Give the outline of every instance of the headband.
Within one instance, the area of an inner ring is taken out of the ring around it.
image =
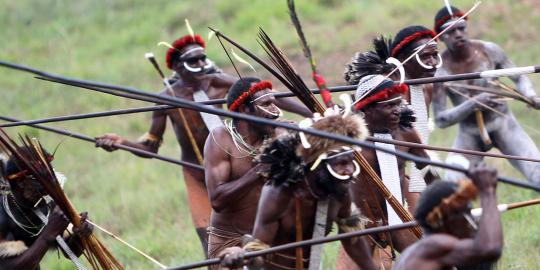
[[[409,87],[405,84],[398,84],[387,88],[385,88],[379,92],[360,101],[355,105],[355,110],[360,110],[366,106],[374,102],[384,101],[386,100],[393,95],[398,94],[406,94],[409,89]],[[394,100],[393,98],[392,101]]]
[[[420,31],[413,34],[404,39],[392,49],[391,55],[392,57],[396,57],[403,48],[415,40],[422,37],[426,36],[435,37],[436,35],[433,31],[429,30],[424,30],[426,31]]]
[[[454,18],[459,18],[463,16],[465,14],[462,12],[456,12],[456,13],[449,15],[445,16],[436,22],[434,28],[435,32],[439,33],[440,32],[439,29],[451,19]],[[466,20],[469,18],[467,17],[463,18]]]
[[[267,89],[272,89],[273,87],[270,81],[260,81],[252,86],[245,92],[236,99],[229,107],[229,111],[236,111],[240,105],[244,104],[246,100],[257,92]]]
[[[171,48],[168,49],[166,55],[166,59],[167,67],[170,69],[174,68],[173,67],[173,62],[175,59],[176,54],[184,47],[188,45],[194,44],[198,44],[199,45],[203,48],[205,48],[205,43],[201,36],[199,35],[187,35],[174,41]]]

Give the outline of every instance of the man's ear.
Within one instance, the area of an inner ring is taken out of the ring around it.
[[[249,112],[249,107],[245,104],[241,104],[238,108],[238,112],[241,113],[245,113]]]

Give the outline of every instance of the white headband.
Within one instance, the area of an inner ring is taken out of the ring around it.
[[[464,19],[456,18],[452,19],[451,19],[447,21],[447,22],[440,26],[440,28],[441,30],[446,28],[450,25],[456,21],[464,21]]]
[[[201,47],[197,47],[193,48],[183,53],[180,57],[183,57],[188,54],[192,52],[200,50],[205,50]]]

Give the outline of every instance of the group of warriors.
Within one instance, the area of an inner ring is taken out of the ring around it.
[[[449,162],[455,162],[469,170],[468,175],[442,174],[423,163],[413,164],[408,170],[406,160],[377,150],[357,147],[333,140],[238,119],[223,121],[217,116],[189,109],[174,109],[153,111],[149,132],[134,142],[115,134],[107,134],[97,138],[96,145],[108,151],[115,151],[118,144],[157,153],[161,145],[167,119],[171,121],[184,161],[205,166],[203,171],[183,166],[183,172],[193,224],[207,257],[223,259],[214,269],[305,269],[319,269],[322,259],[322,245],[293,249],[245,260],[245,253],[306,239],[319,238],[329,234],[335,223],[339,233],[401,223],[399,216],[361,168],[355,157],[359,153],[388,187],[404,208],[415,216],[424,233],[421,239],[410,230],[400,230],[343,240],[336,265],[338,269],[490,269],[502,253],[503,237],[496,196],[496,171],[486,167],[478,156],[449,156]],[[293,98],[276,98],[271,82],[253,77],[236,78],[221,71],[206,57],[204,40],[199,35],[188,35],[175,41],[167,52],[167,66],[174,72],[161,94],[198,102],[226,98],[228,111],[279,121],[283,110],[307,117],[300,126],[362,140],[368,136],[427,145],[430,131],[429,107],[433,107],[435,124],[441,129],[458,123],[458,133],[453,146],[462,149],[488,151],[494,146],[504,153],[540,159],[540,154],[535,144],[519,125],[505,102],[498,95],[473,91],[474,87],[492,88],[493,82],[487,79],[468,80],[458,85],[443,83],[407,86],[402,79],[414,79],[514,67],[500,47],[490,42],[468,39],[466,19],[455,22],[464,14],[456,7],[443,7],[435,16],[434,31],[422,26],[409,26],[398,32],[392,40],[381,37],[375,38],[373,50],[356,54],[346,66],[344,77],[348,84],[356,86],[353,111],[330,108],[324,115],[316,114]],[[58,210],[41,198],[43,193],[33,177],[22,173],[7,160],[2,167],[2,191],[3,207],[0,212],[0,269],[35,269],[47,250],[56,245],[56,236],[67,230],[68,222]],[[527,76],[511,77],[520,93],[531,100],[534,107],[540,110],[540,102]],[[531,182],[540,184],[540,164],[513,160],[513,165]],[[377,146],[398,150],[429,159],[432,154],[421,148],[374,142]],[[93,227],[88,224],[65,239],[77,254],[77,236],[90,233]],[[478,195],[483,210],[479,221],[470,216],[471,203]],[[445,28],[445,32],[440,38],[447,48],[439,54],[438,42],[431,39]],[[414,58],[403,65],[403,73],[388,74],[413,54]],[[47,213],[48,222],[40,220],[38,213]],[[447,97],[454,104],[448,109]]]

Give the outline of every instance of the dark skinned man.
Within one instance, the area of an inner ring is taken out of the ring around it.
[[[260,163],[269,165],[263,173],[268,177],[268,181],[263,188],[252,236],[242,248],[232,248],[225,251],[221,256],[225,265],[230,266],[241,262],[242,254],[246,251],[252,251],[285,244],[302,239],[321,238],[330,232],[333,222],[337,223],[340,233],[363,229],[363,225],[359,215],[352,213],[351,198],[348,189],[350,184],[359,174],[360,168],[354,159],[353,148],[345,144],[320,137],[303,135],[289,135],[278,138],[267,146],[259,159]],[[265,269],[298,269],[297,265],[299,261],[307,269],[319,269],[321,260],[321,246],[302,247],[303,258],[299,257],[294,249],[272,254],[249,262],[249,267],[255,269],[261,266]],[[364,139],[366,132],[362,119],[355,115],[345,116],[338,114],[315,120],[311,128],[358,139]],[[360,266],[364,269],[378,269],[373,265],[365,238],[355,238],[342,241],[343,246],[356,265]],[[301,222],[296,220],[301,216]],[[305,136],[302,143],[301,136]],[[297,230],[301,225],[301,231]]]
[[[412,111],[403,105],[404,99],[409,87],[404,84],[397,84],[381,75],[368,75],[361,78],[358,85],[355,108],[363,115],[369,131],[372,136],[380,138],[419,143],[421,142],[418,132],[413,128],[414,116]],[[406,160],[390,155],[369,149],[363,149],[362,154],[369,164],[377,173],[392,193],[403,205],[407,205],[411,214],[415,206],[417,198],[416,194],[409,192],[409,181],[405,174]],[[391,225],[401,223],[400,219],[385,199],[373,186],[367,175],[361,175],[359,180],[351,185],[352,201],[362,210],[362,214],[369,219],[368,227],[379,226],[387,223]],[[376,264],[387,269],[391,268],[394,249],[400,252],[418,239],[408,229],[384,234],[379,234],[371,237],[370,245]],[[410,153],[421,157],[428,158],[427,153],[423,149],[375,143],[379,146]],[[352,266],[350,260],[341,251],[337,265],[337,269],[359,269]],[[423,168],[426,164],[416,164],[419,168]]]
[[[178,109],[152,112],[152,120],[149,131],[139,141],[133,142],[125,139],[115,134],[107,134],[97,138],[96,145],[110,151],[117,149],[112,144],[121,144],[156,153],[161,145],[163,135],[165,131],[167,118],[170,119],[178,142],[181,148],[182,160],[198,164],[202,162],[204,145],[210,130],[223,125],[219,117],[192,110],[181,109],[187,124],[186,126]],[[198,34],[193,37],[189,35],[175,41],[167,53],[167,66],[176,73],[172,87],[175,97],[195,101],[224,98],[229,88],[237,79],[219,71],[208,75],[205,69],[213,66],[207,61],[204,49],[206,44]],[[207,249],[207,239],[206,230],[209,223],[211,208],[205,184],[204,172],[191,168],[183,167],[183,174],[188,195],[190,210],[195,227],[205,253]],[[278,100],[277,104],[286,110],[304,115],[310,115],[310,111],[289,98]],[[166,95],[171,95],[170,90],[166,89],[159,94]],[[188,128],[195,142],[191,140]]]
[[[453,148],[483,151],[488,151],[494,147],[498,148],[503,154],[525,156],[532,158],[540,158],[540,153],[535,143],[519,124],[506,103],[500,100],[500,96],[489,93],[484,93],[470,89],[466,86],[486,88],[496,90],[490,83],[494,83],[493,79],[478,79],[474,80],[464,81],[464,86],[456,86],[449,83],[441,84],[436,84],[433,105],[436,123],[438,127],[445,128],[455,124],[459,124],[458,134],[453,144]],[[458,22],[440,37],[447,47],[442,56],[444,63],[441,69],[437,72],[437,76],[441,76],[515,67],[513,63],[508,59],[504,51],[497,45],[491,42],[468,39],[468,24],[466,19]],[[444,8],[438,12],[435,18],[435,31],[439,32],[447,28],[463,14],[460,10],[454,7]],[[529,79],[524,75],[510,77],[516,84],[518,92],[532,101],[534,108],[540,109],[540,99],[536,94]],[[511,164],[517,169],[531,182],[540,183],[540,164],[531,162],[512,160]],[[481,161],[481,157],[467,155],[466,158],[473,163]],[[449,97],[454,107],[447,109],[447,97]]]
[[[415,217],[424,229],[425,234],[424,238],[406,249],[399,258],[394,268],[396,270],[410,270],[424,269],[429,270],[456,269],[460,270],[469,269],[491,269],[491,265],[501,256],[503,245],[503,239],[502,226],[496,198],[496,170],[487,168],[483,163],[470,168],[468,176],[473,180],[461,180],[457,182],[439,181],[429,186],[424,192],[421,197],[416,210]],[[474,221],[471,215],[471,202],[479,192],[482,214],[478,226]]]
[[[19,169],[12,158],[2,165],[2,174],[0,179],[2,207],[0,209],[0,269],[13,269],[30,270],[39,269],[39,264],[49,249],[57,248],[56,236],[63,234],[68,229],[69,221],[60,209],[52,202],[47,202],[44,189],[34,177]],[[72,229],[74,234],[63,238],[76,257],[82,254],[80,238],[92,234],[93,227],[86,221],[88,213],[84,212],[81,216],[82,227]],[[44,223],[41,218],[46,219]]]
[[[415,53],[417,53],[413,58],[403,65],[406,79],[416,79],[429,77],[433,77],[438,67],[442,66],[442,60],[439,54],[437,42],[431,40],[436,34],[424,26],[416,25],[406,27],[399,31],[395,36],[390,48],[391,56],[402,62]],[[420,136],[422,143],[428,144],[430,131],[429,124],[429,107],[432,99],[433,87],[432,83],[423,85],[411,85],[409,91],[406,95],[411,108],[414,112],[417,118],[413,125]],[[412,165],[410,173],[410,181],[409,192],[418,198],[420,193],[426,188],[425,184],[426,170],[421,171],[416,167]]]
[[[259,173],[265,166],[261,164],[255,165],[253,160],[264,140],[272,137],[275,133],[280,131],[271,127],[240,120],[226,121],[225,126],[214,129],[208,137],[205,147],[205,171],[209,197],[213,209],[209,229],[209,258],[217,257],[222,250],[228,247],[241,245],[241,236],[252,231],[261,189],[264,183],[264,179]],[[236,82],[230,89],[227,99],[228,110],[271,119],[277,119],[282,113],[276,105],[276,100],[273,96],[272,86],[270,82],[250,77],[245,77]]]

